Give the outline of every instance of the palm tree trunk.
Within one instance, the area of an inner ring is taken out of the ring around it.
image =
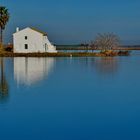
[[[0,29],[0,49],[3,49],[3,31],[4,30]]]
[[[3,58],[0,59],[1,61],[1,82],[3,85],[4,81],[4,67]]]

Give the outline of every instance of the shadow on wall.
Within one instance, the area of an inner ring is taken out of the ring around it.
[[[19,84],[23,84],[29,86],[36,83],[49,76],[50,72],[53,70],[55,59],[53,58],[31,58],[17,57],[19,58],[14,58],[14,77],[17,82],[18,86]]]

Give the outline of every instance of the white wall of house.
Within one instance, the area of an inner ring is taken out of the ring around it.
[[[56,52],[56,47],[51,44],[46,35],[45,37],[44,34],[34,30],[30,28],[26,28],[20,31],[17,30],[17,32],[13,34],[14,51],[14,53],[34,53],[41,52],[39,53],[48,52],[56,53],[57,51]]]

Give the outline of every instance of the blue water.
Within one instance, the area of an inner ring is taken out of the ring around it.
[[[0,140],[140,140],[140,64],[140,51],[134,51],[129,57],[99,58],[23,58],[7,58],[1,59],[0,105]]]

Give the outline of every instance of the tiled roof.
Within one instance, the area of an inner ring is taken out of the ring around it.
[[[44,35],[44,36],[48,34],[44,32],[32,27],[28,27],[31,29]]]

